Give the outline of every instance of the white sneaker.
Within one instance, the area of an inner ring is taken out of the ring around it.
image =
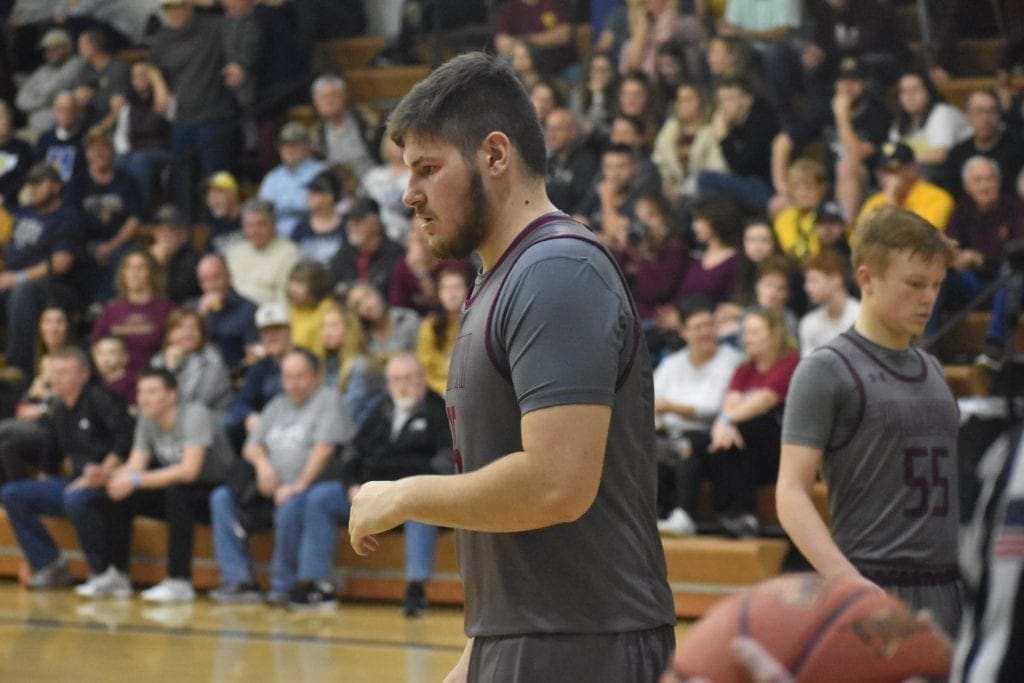
[[[87,582],[76,587],[75,591],[79,596],[91,599],[113,598],[124,599],[131,597],[132,593],[131,583],[127,574],[118,571],[114,566],[110,566],[106,571],[101,574],[91,577]]]
[[[189,603],[195,600],[196,594],[191,582],[183,579],[168,578],[156,585],[144,591],[140,594],[143,599],[150,602],[167,603]]]
[[[684,509],[676,507],[667,518],[658,521],[657,525],[658,531],[666,535],[679,536],[691,536],[696,534],[697,529],[695,523]]]

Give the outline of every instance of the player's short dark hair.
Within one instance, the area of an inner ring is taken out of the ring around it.
[[[178,387],[178,383],[175,375],[166,368],[158,367],[148,367],[141,370],[137,375],[136,384],[138,384],[145,379],[154,378],[160,379],[165,388],[169,390],[177,391]]]
[[[942,260],[947,268],[951,266],[955,258],[955,250],[952,243],[943,233],[917,214],[902,208],[893,206],[883,206],[869,212],[858,219],[851,240],[854,269],[864,264],[881,273],[887,271],[893,253],[904,252],[928,261],[937,258]]]
[[[422,136],[456,146],[466,160],[470,161],[487,135],[496,131],[506,135],[523,160],[525,166],[534,177],[543,177],[546,170],[546,152],[542,128],[530,98],[512,69],[501,59],[479,52],[474,52],[457,56],[435,70],[408,93],[388,118],[387,135],[402,148],[408,135]]]

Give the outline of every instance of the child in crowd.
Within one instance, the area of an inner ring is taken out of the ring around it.
[[[820,162],[807,158],[800,158],[791,164],[786,174],[789,205],[778,212],[774,222],[774,231],[783,251],[801,263],[820,250],[821,246],[815,230],[815,220],[816,210],[826,196],[826,179],[824,166]]]
[[[844,256],[833,250],[825,250],[810,258],[803,266],[805,277],[805,290],[810,300],[816,307],[800,320],[798,337],[802,356],[807,356],[815,349],[828,343],[851,327],[857,318],[860,306],[859,300],[850,296],[847,288],[848,262]]]
[[[129,406],[135,406],[135,382],[127,372],[128,356],[127,346],[121,337],[114,335],[104,335],[95,340],[91,346],[91,355],[98,374],[103,383],[113,392],[123,398]]]

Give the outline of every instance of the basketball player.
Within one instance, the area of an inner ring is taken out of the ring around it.
[[[545,153],[542,133],[528,97],[509,68],[493,57],[476,53],[457,57],[433,72],[404,98],[389,120],[389,134],[402,148],[412,174],[404,199],[437,256],[462,258],[476,249],[483,266],[465,310],[450,368],[446,400],[459,473],[365,484],[353,501],[349,527],[353,549],[364,555],[378,547],[374,535],[411,520],[455,529],[464,588],[468,645],[448,681],[526,682],[565,681],[657,681],[675,644],[673,603],[656,524],[656,472],[651,371],[635,308],[613,259],[586,229],[555,209],[544,190]]]
[[[858,574],[907,601],[914,608],[931,610],[936,622],[950,634],[956,634],[963,589],[957,568],[958,492],[956,451],[958,408],[937,360],[912,346],[912,340],[923,332],[941,283],[955,253],[949,241],[917,215],[892,206],[864,215],[854,233],[853,263],[863,302],[855,326],[802,361],[791,383],[784,417],[782,454],[776,494],[779,517],[791,539],[822,575]],[[831,535],[812,503],[811,492],[820,469],[827,484],[832,521]]]

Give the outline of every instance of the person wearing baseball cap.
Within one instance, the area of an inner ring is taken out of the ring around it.
[[[25,379],[33,378],[35,368],[35,331],[42,308],[49,302],[57,303],[69,311],[79,311],[83,303],[78,294],[80,284],[76,277],[83,249],[79,228],[82,219],[71,204],[62,199],[63,182],[60,173],[52,166],[41,162],[30,168],[24,191],[27,201],[15,211],[11,238],[5,246],[3,266],[0,272],[0,313],[5,314],[7,335],[5,352],[8,366],[20,371]]]
[[[204,182],[206,210],[207,208],[206,223],[209,229],[209,241],[215,251],[223,255],[233,247],[244,242],[245,238],[242,232],[241,203],[238,181],[230,172],[221,170],[211,175]]]
[[[825,164],[835,188],[835,194],[847,216],[855,215],[861,199],[870,184],[872,158],[887,138],[892,117],[885,104],[872,93],[867,72],[860,60],[849,56],[841,60],[838,66],[831,98],[822,97],[811,103],[808,115],[776,136],[772,144],[771,159],[772,180],[776,194],[771,203],[777,208],[786,204],[790,191],[787,180],[787,171],[793,158],[814,142],[824,143],[826,151]]]
[[[944,230],[954,207],[954,201],[951,195],[940,187],[926,181],[919,176],[913,150],[903,142],[887,142],[881,147],[876,166],[877,177],[880,190],[866,200],[860,212],[859,218],[879,207],[888,205],[901,207],[917,214],[939,230]]]
[[[277,215],[277,227],[279,235],[290,238],[299,222],[308,215],[307,198],[307,187],[314,177],[326,168],[325,163],[313,157],[310,130],[304,125],[295,121],[290,121],[283,126],[278,137],[278,152],[282,162],[265,176],[259,190],[259,198],[274,202]]]
[[[848,227],[848,222],[845,216],[843,207],[837,202],[833,200],[827,200],[818,207],[815,217],[814,225],[819,244],[822,250],[833,249],[841,253],[849,259],[851,255],[851,249],[847,239]]]

